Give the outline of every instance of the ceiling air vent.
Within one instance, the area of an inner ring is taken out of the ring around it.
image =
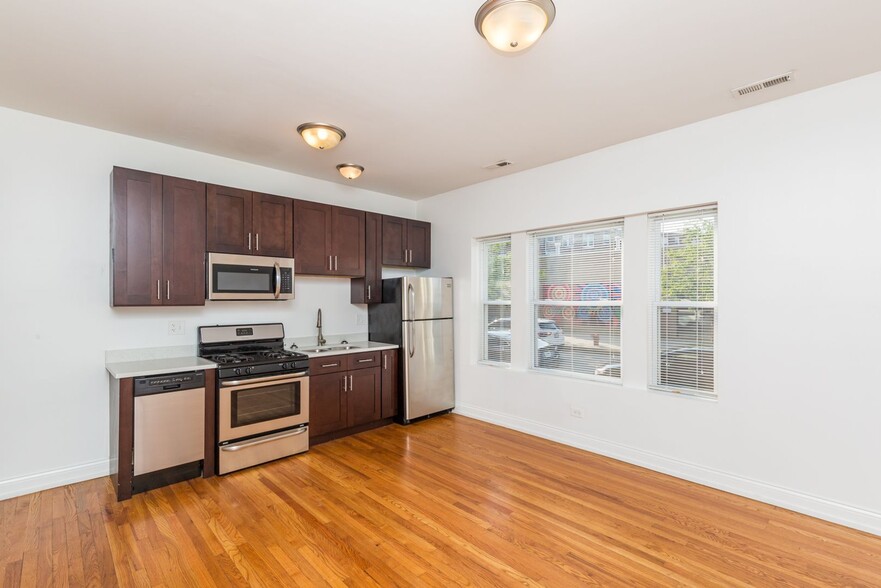
[[[490,169],[501,168],[513,165],[513,162],[506,160],[502,160],[483,166],[484,169]]]
[[[736,96],[742,96],[754,93],[791,81],[793,76],[793,70],[784,74],[752,83],[747,85],[732,89],[730,92]]]

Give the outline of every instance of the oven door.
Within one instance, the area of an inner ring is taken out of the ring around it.
[[[293,259],[227,254],[209,253],[207,277],[208,299],[213,300],[280,300],[293,299]]]
[[[221,381],[219,386],[218,439],[222,442],[249,437],[309,423],[309,377],[303,373],[297,373],[240,380]]]

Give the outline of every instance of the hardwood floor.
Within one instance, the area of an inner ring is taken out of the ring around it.
[[[309,453],[226,476],[194,480],[115,502],[108,477],[0,502],[0,584],[4,586],[333,586],[572,585],[813,586],[881,586],[881,538],[460,416],[452,415],[406,427],[394,425],[314,447]]]

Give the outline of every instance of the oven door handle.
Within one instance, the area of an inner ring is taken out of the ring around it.
[[[307,431],[307,427],[303,427],[294,431],[281,433],[234,445],[222,446],[220,451],[234,452],[249,448],[253,446],[290,437],[303,434]]]
[[[220,383],[220,387],[232,387],[246,384],[271,382],[300,377],[308,375],[308,371],[304,371],[302,372],[290,373],[282,375],[257,378],[243,380],[225,381]]]

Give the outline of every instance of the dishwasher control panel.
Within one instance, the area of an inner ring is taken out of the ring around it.
[[[160,393],[177,390],[183,390],[204,387],[205,376],[203,371],[190,372],[171,374],[165,374],[158,376],[139,378],[135,379],[133,392],[135,396],[139,396]]]

